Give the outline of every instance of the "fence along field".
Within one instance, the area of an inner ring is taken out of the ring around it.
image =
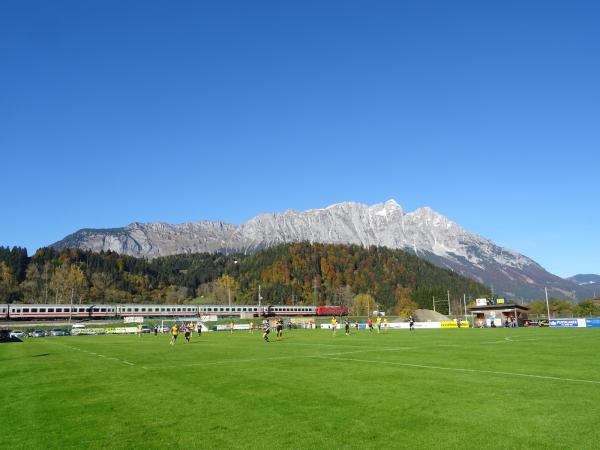
[[[170,347],[168,335],[126,335],[53,337],[0,345],[0,359],[2,432],[0,447],[121,448],[244,447],[274,445],[284,448],[468,447],[474,448],[593,448],[600,440],[598,428],[590,425],[599,422],[600,380],[598,329],[513,329],[485,329],[389,330],[380,334],[353,330],[350,336],[324,329],[285,331],[283,341],[262,342],[260,333],[241,332],[196,334],[188,345],[183,339]]]

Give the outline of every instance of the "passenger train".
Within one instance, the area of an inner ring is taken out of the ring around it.
[[[117,319],[136,316],[149,317],[197,317],[207,315],[227,316],[240,315],[251,315],[256,317],[283,316],[317,316],[348,315],[348,308],[344,306],[265,305],[160,305],[138,304],[95,304],[91,305],[45,304],[1,304],[0,309],[0,320],[65,319]]]

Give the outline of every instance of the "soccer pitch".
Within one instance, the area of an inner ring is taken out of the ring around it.
[[[520,329],[389,330],[380,334],[359,330],[346,337],[341,329],[334,338],[329,330],[285,330],[283,341],[262,342],[261,333],[244,331],[204,333],[187,344],[182,335],[172,347],[168,335],[50,337],[0,345],[0,448],[267,448],[564,448],[575,449],[600,447],[600,330],[590,329]]]

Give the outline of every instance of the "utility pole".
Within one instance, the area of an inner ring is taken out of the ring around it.
[[[465,319],[467,315],[466,298],[466,294],[463,294],[463,300],[465,315]]]
[[[434,312],[436,312],[435,305],[435,296],[433,296],[433,308]]]
[[[449,290],[447,291],[448,301],[448,313],[449,317],[451,315],[451,311],[450,298]]]
[[[261,294],[261,286],[259,283],[258,296],[258,301],[259,311],[260,309],[262,297]]]
[[[550,311],[549,307],[548,294],[546,286],[545,288],[545,294],[547,309],[547,315],[549,321],[550,319]]]
[[[71,322],[73,306],[74,288],[73,286],[72,289],[71,294],[71,298],[70,313],[69,322]]]

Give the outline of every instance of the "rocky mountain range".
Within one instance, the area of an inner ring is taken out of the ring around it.
[[[80,248],[95,251],[110,250],[123,254],[150,258],[174,254],[202,252],[253,252],[263,248],[290,242],[312,242],[369,246],[382,246],[411,252],[439,266],[447,268],[491,286],[496,294],[524,300],[542,298],[546,286],[551,296],[574,299],[589,298],[592,294],[589,286],[570,279],[564,279],[550,273],[533,260],[512,250],[500,247],[484,237],[469,232],[442,215],[427,207],[406,213],[395,200],[371,206],[350,202],[335,204],[325,208],[302,211],[289,210],[282,213],[261,214],[240,225],[207,221],[172,225],[164,223],[133,223],[125,227],[108,229],[82,229],[53,244],[54,248]]]

